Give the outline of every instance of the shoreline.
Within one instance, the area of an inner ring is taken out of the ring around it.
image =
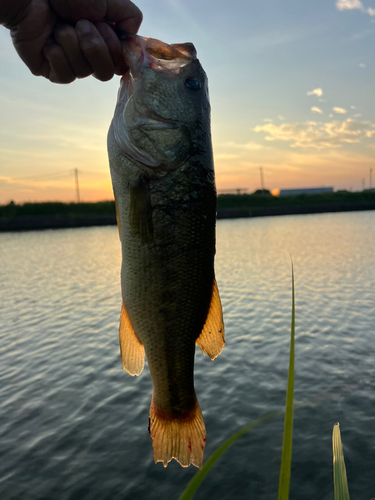
[[[51,229],[76,228],[102,226],[116,225],[116,218],[115,214],[57,214],[53,215],[33,215],[10,217],[0,217],[0,232],[25,231]],[[274,216],[345,212],[358,211],[375,210],[375,202],[365,201],[359,201],[357,202],[334,202],[328,203],[294,204],[278,206],[269,206],[246,208],[219,208],[217,212],[217,220],[243,218]]]

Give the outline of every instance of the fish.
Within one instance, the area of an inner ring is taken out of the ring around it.
[[[194,386],[194,366],[195,344],[213,360],[222,352],[225,340],[222,308],[214,270],[216,210],[216,193],[210,125],[210,108],[207,78],[192,43],[168,44],[155,39],[129,34],[123,44],[124,58],[129,70],[121,79],[115,111],[108,133],[108,153],[122,253],[121,276],[122,302],[119,331],[122,366],[131,376],[140,375],[144,367],[146,356],[153,384],[153,391],[149,416],[149,432],[152,439],[154,462],[163,462],[164,468],[174,458],[184,467],[191,465],[201,468],[206,440],[206,430]]]

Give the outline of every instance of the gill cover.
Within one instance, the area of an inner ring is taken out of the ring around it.
[[[153,92],[149,90],[150,82],[164,73],[166,85],[173,85],[171,79],[178,76],[182,69],[196,59],[196,51],[192,43],[169,45],[155,39],[149,39],[134,35],[128,35],[123,46],[123,52],[125,60],[130,69],[121,79],[113,122],[113,128],[114,138],[121,152],[144,165],[153,169],[161,165],[163,157],[168,161],[178,155],[178,150],[184,151],[184,139],[181,132],[173,134],[173,130],[178,128],[175,117],[167,118],[160,116],[149,104],[158,100],[157,92],[160,92],[160,85]],[[169,102],[171,107],[176,106],[176,102]],[[168,115],[167,105],[163,109]],[[184,114],[181,109],[182,119]],[[153,75],[154,71],[159,75]]]

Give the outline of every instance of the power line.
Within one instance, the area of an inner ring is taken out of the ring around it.
[[[23,176],[19,177],[5,176],[7,177],[13,181],[19,181],[48,180],[52,180],[56,178],[57,177],[62,177],[70,175],[69,171],[64,170],[66,171],[61,171],[49,174],[39,174],[31,176]]]

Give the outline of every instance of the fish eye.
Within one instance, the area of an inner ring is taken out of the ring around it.
[[[185,80],[185,85],[188,89],[193,91],[197,91],[201,89],[201,83],[197,78],[191,77]]]

